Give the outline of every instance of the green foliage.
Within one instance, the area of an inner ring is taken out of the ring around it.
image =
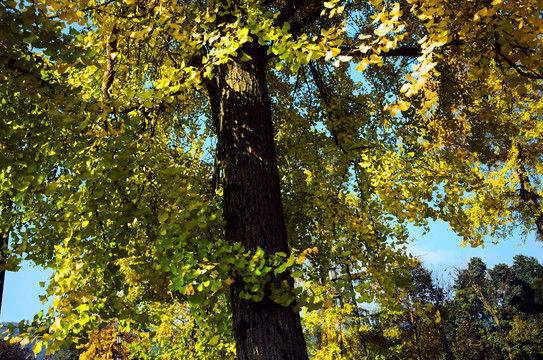
[[[130,351],[127,351],[127,344],[135,342],[139,340],[136,334],[129,332],[125,332],[118,328],[114,323],[110,323],[103,328],[90,334],[89,335],[89,340],[84,349],[79,355],[78,359],[83,360],[87,360],[98,359],[103,360],[115,358],[118,354],[129,358],[133,356]],[[122,335],[122,342],[120,352],[117,344],[116,343],[117,335]]]
[[[359,339],[364,340],[369,358],[386,359],[502,359],[510,355],[516,359],[538,359],[543,348],[540,339],[541,307],[532,307],[537,293],[523,292],[523,289],[533,289],[530,285],[540,281],[541,265],[535,258],[518,255],[511,266],[499,263],[492,269],[487,269],[486,265],[480,258],[473,258],[466,269],[461,269],[456,272],[454,292],[437,284],[431,273],[419,263],[405,275],[404,285],[393,292],[381,292],[377,298],[379,306],[371,312],[364,312],[360,322],[355,321],[353,307],[349,302],[342,308],[332,307],[324,311],[315,312],[304,317],[304,326],[311,354],[317,358],[364,358]]]
[[[374,333],[369,342],[371,354],[378,354],[384,358],[411,359],[434,359],[450,355],[450,340],[446,336],[444,329],[444,324],[449,314],[445,306],[448,291],[435,282],[430,271],[424,268],[422,264],[418,262],[406,275],[408,285],[390,293],[385,293],[380,299],[378,308],[372,316],[372,329]]]
[[[537,285],[541,280],[543,266],[534,258],[518,254],[514,259],[513,265],[509,267],[505,264],[498,264],[492,269],[487,269],[483,261],[478,258],[472,258],[467,269],[458,270],[455,286],[456,292],[454,299],[449,302],[448,307],[450,315],[449,322],[449,330],[455,344],[454,350],[457,357],[462,358],[484,358],[490,356],[497,359],[510,353],[516,358],[521,354],[540,351],[539,341],[535,339],[537,331],[532,325],[539,322],[542,307],[536,301],[540,296]],[[524,324],[526,333],[520,334],[519,324]],[[522,347],[528,343],[529,351]]]
[[[541,315],[535,316],[528,316],[521,314],[516,316],[515,315],[511,324],[511,329],[508,334],[508,340],[510,341],[515,359],[522,360],[540,359],[543,355],[543,339],[542,335],[543,327],[543,320]]]
[[[209,359],[236,359],[235,348],[230,318],[225,318],[221,324],[216,324],[216,327],[206,326],[200,326],[195,317],[190,314],[190,308],[185,305],[169,306],[164,313],[159,327],[148,332],[141,332],[138,340],[126,345],[134,357],[142,360],[161,359],[196,359],[200,360]],[[215,307],[213,311],[228,314],[228,310],[223,309],[228,305],[221,301]],[[209,333],[212,328],[215,333]]]
[[[467,321],[463,321],[457,325],[455,332],[455,336],[452,344],[452,348],[456,359],[482,360],[487,359],[503,359],[503,356],[493,343],[493,339],[489,334],[485,332],[485,328],[480,323],[476,323]]]
[[[364,358],[364,352],[366,329],[363,325],[361,326],[360,319],[354,314],[354,307],[351,303],[346,303],[341,307],[332,307],[305,314],[302,319],[309,353],[312,359],[341,359]]]

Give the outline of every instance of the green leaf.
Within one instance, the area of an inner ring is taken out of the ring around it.
[[[46,185],[44,193],[46,196],[50,196],[54,194],[58,186],[59,185],[55,182],[53,182]]]

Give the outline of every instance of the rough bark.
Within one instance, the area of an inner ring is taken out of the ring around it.
[[[217,158],[221,167],[224,199],[223,215],[226,222],[225,235],[229,243],[241,242],[246,249],[253,251],[259,247],[269,254],[277,252],[289,253],[274,143],[271,107],[265,75],[267,59],[265,48],[253,43],[244,44],[242,51],[253,58],[249,61],[233,61],[218,67],[213,84],[207,84],[218,134]],[[239,276],[231,286],[234,329],[238,359],[295,360],[308,358],[299,315],[291,309],[277,304],[266,297],[259,303],[240,299],[239,294],[244,288],[243,280]],[[292,285],[294,280],[286,273],[271,280],[277,282],[286,280]]]
[[[5,231],[0,231],[0,264],[5,265],[6,260],[6,256],[4,252],[4,248],[7,248],[9,244],[9,235],[10,231],[9,230]],[[0,274],[0,316],[1,314],[5,280],[5,275],[6,271],[1,269]],[[4,206],[0,206],[0,217],[4,211],[11,209],[13,203],[9,199]]]
[[[9,237],[8,233],[0,232],[0,260],[3,266],[5,256],[3,251],[3,247],[8,245]],[[2,305],[4,289],[5,279],[5,270],[1,270],[0,273],[0,314],[1,316],[2,309]]]
[[[114,67],[115,63],[115,59],[118,53],[118,43],[117,38],[118,30],[116,24],[112,28],[111,32],[106,41],[106,66],[103,77],[101,87],[101,101],[109,100],[110,96],[109,91],[113,83],[115,75],[115,71]]]

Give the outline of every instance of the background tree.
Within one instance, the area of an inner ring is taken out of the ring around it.
[[[451,348],[450,340],[446,335],[444,323],[448,315],[445,303],[448,299],[447,290],[436,283],[431,274],[420,262],[410,269],[404,288],[398,288],[394,293],[384,293],[378,309],[373,316],[374,331],[380,331],[382,336],[387,339],[384,348],[376,351],[381,352],[388,352],[390,356],[399,359],[434,359],[438,358],[453,359],[453,354]]]
[[[302,321],[309,354],[312,359],[364,359],[367,357],[366,340],[366,336],[368,332],[368,323],[366,318],[360,319],[354,314],[353,304],[346,302],[341,306],[336,306],[331,303],[329,308],[302,315]]]
[[[522,314],[514,316],[512,323],[511,324],[511,329],[508,334],[508,340],[511,346],[515,359],[537,359],[543,356],[543,344],[541,340],[541,331],[543,323],[541,315],[533,316],[528,316]]]
[[[518,327],[513,332],[513,327],[517,327],[522,323],[526,323],[527,329],[532,329],[527,325],[536,323],[542,308],[535,304],[538,293],[531,284],[539,282],[542,267],[535,258],[517,254],[514,258],[513,265],[509,267],[505,264],[497,264],[492,270],[488,270],[480,258],[472,258],[467,269],[459,270],[455,281],[456,295],[447,305],[451,314],[450,321],[452,335],[456,344],[455,351],[460,358],[467,356],[483,358],[489,354],[496,358],[502,358],[501,352],[514,359],[519,350],[514,350],[510,343],[509,338],[515,338],[522,343],[518,336]],[[531,351],[538,352],[534,347]],[[532,346],[537,346],[535,341]]]
[[[22,347],[20,343],[7,341],[3,339],[0,339],[0,358],[7,360],[23,360],[27,359],[30,355],[30,351],[27,347]]]
[[[50,357],[51,360],[78,360],[80,359],[80,355],[86,350],[82,348],[80,349],[65,349],[55,352],[55,354],[51,356]]]
[[[137,341],[127,344],[127,346],[133,356],[143,359],[202,359],[236,359],[235,347],[231,324],[227,323],[223,324],[227,331],[211,336],[205,332],[209,329],[203,329],[198,326],[194,318],[190,314],[188,306],[178,305],[169,307],[169,312],[164,314],[161,324],[158,328],[151,330],[153,333],[140,333]]]
[[[79,359],[83,360],[98,359],[104,360],[109,359],[115,359],[117,355],[121,355],[125,358],[131,358],[131,354],[126,345],[139,340],[136,334],[124,332],[118,328],[115,323],[110,323],[104,328],[89,335],[89,342],[79,356]],[[118,346],[116,342],[118,333],[122,335],[123,342],[121,345],[121,354],[118,354]]]

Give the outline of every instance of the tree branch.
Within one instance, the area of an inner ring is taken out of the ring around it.
[[[305,0],[295,0],[291,1],[287,1],[287,3],[283,8],[280,13],[275,20],[273,25],[276,26],[283,24],[285,22],[287,22],[293,18],[294,14],[299,7],[303,4]]]
[[[389,50],[376,55],[384,58],[391,57],[417,57],[422,55],[422,48],[417,45],[415,46],[404,46]],[[352,56],[356,59],[359,60],[370,57],[374,53],[373,51],[363,52],[359,48],[345,47],[340,47],[341,55]],[[459,46],[465,43],[461,40],[452,40],[452,41],[442,46],[442,48],[454,46]]]
[[[324,5],[320,3],[319,7],[301,19],[291,24],[291,29],[292,33],[297,34],[307,25],[312,23],[317,20],[320,16],[321,13],[324,9]]]
[[[16,65],[17,61],[14,59],[0,54],[0,61],[4,58],[8,58],[4,66],[12,71],[15,75],[18,73],[22,74],[29,75],[35,78],[38,83],[36,87],[46,87],[51,90],[55,90],[55,86],[51,83],[43,79],[39,72],[35,73],[28,69],[25,69],[21,67]]]
[[[106,41],[106,69],[104,73],[101,88],[101,101],[108,100],[110,97],[109,91],[113,82],[115,74],[114,66],[115,64],[115,59],[118,54],[117,40],[117,36],[118,30],[116,24],[115,24],[112,29],[111,33],[108,37]]]
[[[531,79],[542,80],[543,80],[543,76],[532,70],[530,70],[526,71],[522,69],[522,65],[518,65],[506,56],[501,52],[501,48],[498,46],[496,46],[496,52],[499,57],[503,60],[520,75]]]

